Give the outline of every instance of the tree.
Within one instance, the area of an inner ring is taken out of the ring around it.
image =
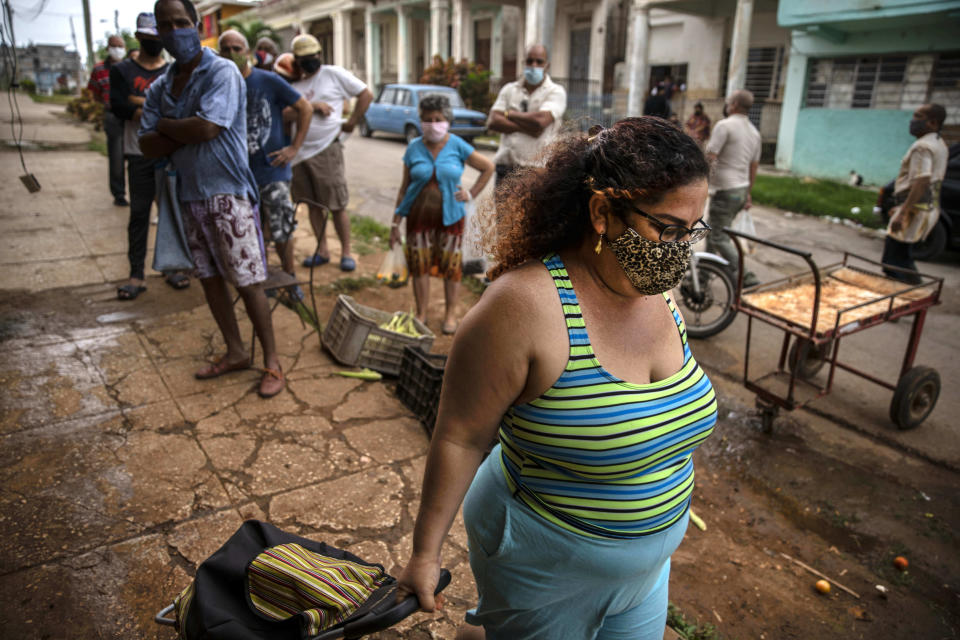
[[[452,57],[444,61],[441,56],[435,54],[432,64],[425,69],[420,79],[420,83],[443,85],[457,89],[465,104],[470,108],[484,112],[488,111],[494,100],[490,92],[490,81],[491,72],[487,70],[480,64],[463,59],[457,63]]]
[[[243,21],[236,18],[231,18],[221,22],[221,27],[225,27],[236,30],[242,34],[246,39],[250,47],[254,48],[259,39],[265,37],[269,38],[282,50],[282,44],[281,39],[274,29],[269,26],[261,20]]]

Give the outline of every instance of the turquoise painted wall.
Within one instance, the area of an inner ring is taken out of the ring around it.
[[[778,23],[783,27],[796,27],[815,24],[827,24],[841,22],[858,22],[888,18],[901,18],[909,16],[954,11],[960,8],[960,3],[956,0],[778,0]]]
[[[851,170],[857,170],[869,184],[884,184],[896,176],[902,156],[915,139],[907,131],[912,112],[892,110],[802,108],[798,113],[791,170],[797,174],[828,178],[846,180]]]

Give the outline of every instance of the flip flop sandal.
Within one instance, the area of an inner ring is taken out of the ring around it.
[[[352,271],[356,270],[356,262],[352,257],[346,256],[341,258],[340,263],[340,270],[345,272]]]
[[[330,262],[330,257],[326,257],[315,254],[310,256],[303,260],[303,267],[314,267],[323,265]]]
[[[260,384],[258,388],[258,395],[262,398],[268,398],[278,395],[285,387],[285,380],[282,371],[268,368],[264,368]]]
[[[182,274],[177,273],[166,276],[165,282],[174,289],[180,290],[188,288],[190,285],[190,281],[188,277]]]
[[[141,294],[148,289],[144,286],[140,286],[129,284],[117,287],[117,297],[119,300],[128,301],[136,299]]]
[[[215,378],[233,372],[249,369],[251,365],[249,360],[245,360],[234,363],[228,363],[224,358],[200,370],[195,373],[195,378],[199,380],[205,380]]]

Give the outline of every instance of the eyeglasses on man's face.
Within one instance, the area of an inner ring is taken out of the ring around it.
[[[659,232],[659,241],[664,243],[685,242],[696,243],[704,239],[711,232],[711,227],[702,219],[696,222],[694,228],[689,228],[682,225],[667,224],[650,215],[631,204],[630,207],[635,213],[652,223]]]

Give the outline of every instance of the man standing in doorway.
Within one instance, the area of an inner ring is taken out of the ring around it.
[[[735,90],[726,100],[727,116],[716,124],[705,150],[707,158],[711,165],[709,188],[711,196],[709,211],[709,222],[716,231],[707,237],[707,250],[720,255],[729,261],[735,273],[738,263],[738,254],[729,235],[718,230],[730,226],[738,213],[743,209],[752,208],[751,193],[759,163],[761,151],[761,136],[747,116],[753,103],[753,94],[746,90]],[[743,286],[753,286],[759,282],[752,272],[746,271],[743,275]]]
[[[559,130],[566,107],[567,97],[563,87],[553,82],[547,73],[549,66],[548,54],[545,45],[536,44],[527,49],[523,79],[508,83],[502,87],[488,117],[488,129],[501,133],[500,145],[495,158],[497,185],[516,167],[535,165],[542,150],[551,143]]]
[[[946,117],[945,107],[938,104],[925,104],[915,111],[909,124],[910,134],[917,138],[902,159],[900,169],[894,185],[894,207],[891,212],[882,259],[884,265],[916,271],[916,266],[912,254],[912,245],[925,239],[937,223],[940,211],[940,188],[946,172],[949,154],[948,148],[939,134]],[[920,276],[891,269],[883,269],[888,276],[912,284],[920,284]]]
[[[307,202],[309,209],[310,221],[318,242],[317,252],[304,261],[304,266],[317,266],[331,261],[325,233],[327,210],[331,214],[341,246],[340,270],[353,271],[357,265],[350,253],[350,221],[346,210],[349,195],[346,180],[341,135],[351,133],[366,111],[373,98],[372,94],[364,83],[342,67],[322,64],[320,43],[311,35],[305,34],[293,38],[292,49],[295,60],[295,70],[300,79],[292,83],[293,87],[303,95],[312,107],[313,115],[304,143],[293,161],[291,191],[295,202]],[[356,97],[357,103],[348,120],[343,119],[344,101]]]
[[[120,35],[113,35],[108,38],[107,57],[95,65],[91,73],[87,88],[91,93],[93,98],[104,105],[103,127],[107,140],[109,175],[109,187],[116,206],[126,206],[130,205],[125,196],[124,159],[123,143],[124,129],[123,122],[111,111],[110,94],[110,72],[112,66],[124,60],[126,53],[125,41]]]
[[[151,209],[156,195],[156,178],[157,160],[144,157],[140,149],[137,135],[142,115],[146,92],[150,85],[166,71],[168,65],[161,55],[164,46],[157,35],[156,22],[153,13],[140,13],[137,18],[135,37],[140,41],[140,55],[135,59],[128,59],[112,66],[110,73],[111,110],[124,124],[123,151],[127,163],[130,195],[130,218],[128,224],[128,256],[130,267],[129,283],[118,287],[117,294],[120,300],[132,300],[145,290],[145,261]],[[176,290],[190,286],[189,278],[181,273],[171,273],[166,276],[166,282]]]
[[[148,90],[139,132],[141,149],[147,158],[169,157],[179,174],[179,196],[188,243],[209,308],[219,328],[227,350],[225,356],[195,372],[196,379],[208,379],[251,367],[250,357],[241,337],[227,282],[236,287],[263,348],[265,369],[257,392],[264,398],[279,394],[286,385],[277,354],[269,306],[261,284],[266,278],[266,264],[256,204],[258,195],[255,179],[249,168],[246,140],[246,87],[236,65],[201,47],[197,28],[198,16],[191,0],[160,0],[154,5],[158,32],[164,47],[176,61]]]
[[[236,63],[245,81],[247,92],[247,141],[250,168],[254,174],[259,190],[261,219],[275,244],[283,270],[292,276],[295,271],[292,234],[296,227],[295,209],[290,196],[291,162],[302,146],[310,125],[313,110],[310,103],[277,74],[255,67],[251,64],[249,46],[244,36],[236,30],[229,30],[220,35],[219,42],[220,55]],[[282,111],[288,107],[294,107],[298,114],[296,137],[289,145],[285,144]],[[296,284],[290,294],[301,300],[303,293]]]

